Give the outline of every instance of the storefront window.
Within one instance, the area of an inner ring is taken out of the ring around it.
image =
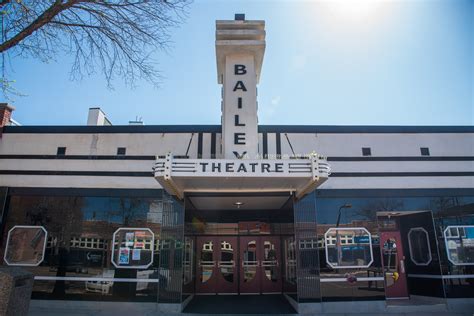
[[[7,242],[9,230],[17,234],[16,228],[24,226],[44,227],[48,236],[34,238],[30,236],[30,240],[36,240],[36,258],[30,260],[27,270],[34,274],[35,278],[32,297],[39,299],[135,300],[146,301],[157,301],[158,284],[170,284],[169,279],[163,274],[158,273],[160,258],[161,216],[152,215],[161,212],[162,200],[167,197],[159,190],[144,192],[144,196],[127,196],[128,191],[118,192],[116,196],[77,196],[78,190],[71,191],[71,195],[45,195],[54,193],[65,194],[69,190],[44,189],[44,195],[23,195],[29,191],[21,188],[19,195],[12,189],[5,218],[5,228],[1,237],[0,256],[5,259],[3,264],[17,263],[18,247],[15,238]],[[131,238],[127,239],[126,233],[134,233],[133,246],[130,246]],[[23,241],[28,248],[34,243]],[[125,264],[127,251],[129,264]],[[140,227],[136,233],[134,227]],[[133,266],[132,270],[126,266]]]
[[[452,264],[457,265],[474,265],[474,226],[470,225],[471,226],[448,226],[444,231],[444,235],[448,259]]]
[[[154,234],[150,229],[144,228],[119,228],[113,235],[112,262],[116,268],[133,269],[146,269],[153,263],[154,243]]]
[[[420,227],[410,229],[408,233],[408,237],[410,257],[414,264],[420,266],[425,266],[429,265],[432,260],[432,256],[429,241],[429,234],[424,228]]]
[[[353,228],[330,228],[325,234],[325,239],[326,261],[329,266],[333,268],[367,268],[372,264],[373,259],[371,235],[368,230],[362,227],[355,227]]]
[[[47,231],[41,226],[14,226],[8,233],[6,249],[4,257],[4,261],[11,266],[38,266],[44,259],[47,237]]]

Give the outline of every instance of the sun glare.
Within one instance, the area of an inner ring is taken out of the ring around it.
[[[326,0],[325,3],[333,16],[339,19],[347,21],[354,20],[363,20],[375,17],[375,13],[382,3],[388,0]]]

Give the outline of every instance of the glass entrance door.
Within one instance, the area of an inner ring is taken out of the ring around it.
[[[240,267],[241,271],[240,276],[240,293],[247,294],[260,294],[261,275],[260,266],[260,262],[261,250],[259,246],[260,242],[260,238],[257,236],[253,236],[249,237],[240,237]]]
[[[196,247],[197,263],[196,294],[261,294],[282,293],[281,255],[280,238],[276,236],[204,236],[196,238]]]
[[[238,294],[237,261],[238,263],[237,257],[238,253],[237,242],[237,237],[220,237],[217,239],[218,243],[217,248],[215,252],[217,255],[216,259],[217,261],[217,271],[216,278],[217,284],[216,288],[217,294]]]
[[[197,237],[197,276],[196,293],[203,294],[217,294],[221,293],[230,294],[238,294],[238,282],[236,265],[238,252],[237,243],[237,237],[224,237],[210,236],[208,237]]]
[[[198,237],[196,242],[197,250],[197,261],[196,282],[196,294],[208,294],[216,293],[217,265],[217,254],[215,250],[218,245],[216,237]]]
[[[399,231],[388,231],[386,232],[380,232],[380,243],[382,258],[383,271],[385,282],[386,299],[409,299],[405,266],[405,260],[403,248]]]
[[[240,267],[241,271],[240,276],[240,293],[245,294],[259,294],[282,293],[281,266],[281,258],[280,241],[279,237],[271,236],[247,236],[245,237],[240,237]]]
[[[282,293],[282,286],[281,267],[280,263],[281,257],[280,238],[275,236],[264,236],[260,238],[260,244],[262,248],[261,257],[262,285],[262,294],[278,293]]]

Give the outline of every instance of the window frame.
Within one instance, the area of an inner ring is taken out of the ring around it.
[[[362,147],[362,156],[367,157],[372,156],[371,147]]]
[[[474,262],[468,263],[456,263],[452,260],[449,252],[448,243],[448,238],[462,238],[462,236],[459,231],[459,227],[464,229],[464,234],[466,234],[465,229],[466,227],[473,228],[474,230],[474,225],[449,225],[444,229],[443,234],[444,239],[445,243],[446,253],[448,261],[455,266],[467,266],[474,265]],[[456,228],[457,233],[456,237],[451,235],[447,236],[447,232],[451,233],[450,232],[450,228],[451,230],[452,228]]]
[[[429,147],[420,147],[420,152],[421,156],[430,156],[430,152]]]
[[[66,155],[67,147],[63,146],[59,146],[58,148],[57,146],[57,150],[56,155],[59,156],[64,156]],[[60,152],[61,150],[61,154]]]
[[[117,147],[117,150],[116,155],[119,156],[126,156],[126,149],[128,148],[124,147]],[[122,150],[123,150],[123,153],[119,152]]]
[[[117,265],[115,261],[115,248],[116,234],[121,231],[123,230],[128,231],[147,231],[151,233],[152,237],[151,245],[155,245],[155,236],[152,230],[148,228],[120,227],[113,233],[112,242],[112,246],[111,261],[115,268],[120,269],[135,269],[133,270],[146,269],[148,268],[153,264],[154,260],[154,247],[150,247],[150,249],[145,249],[151,251],[151,259],[149,264],[145,265],[135,266],[131,266]],[[119,247],[120,249],[120,244]]]
[[[44,260],[46,250],[46,246],[48,241],[48,233],[44,226],[24,225],[15,225],[15,226],[11,228],[8,232],[5,250],[4,255],[4,262],[9,266],[26,266],[35,267],[40,265]],[[40,228],[45,234],[45,235],[41,260],[36,264],[24,263],[10,263],[7,259],[8,249],[10,241],[12,231],[18,228],[31,229],[36,229]]]
[[[409,248],[410,258],[413,263],[418,266],[428,266],[432,261],[432,256],[431,247],[429,239],[429,234],[427,230],[422,227],[414,227],[409,230],[408,234],[408,240]],[[420,263],[415,261],[413,253],[412,246],[411,238],[410,236],[413,231],[420,231],[424,232],[426,236],[426,240],[429,252],[429,258],[428,262],[424,263]]]
[[[372,236],[370,232],[364,227],[332,227],[328,229],[324,235],[325,247],[326,262],[329,266],[330,267],[334,269],[344,269],[365,268],[369,268],[374,261],[372,245]],[[369,237],[370,260],[367,265],[357,266],[335,266],[331,263],[329,262],[328,249],[328,245],[326,242],[328,233],[332,230],[341,231],[346,231],[361,230],[366,232]]]

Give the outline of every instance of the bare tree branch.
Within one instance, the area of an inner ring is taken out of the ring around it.
[[[154,85],[158,85],[161,77],[153,57],[157,50],[166,50],[170,42],[170,30],[180,24],[186,16],[186,10],[191,0],[17,0],[12,2],[8,0],[0,0],[2,19],[2,41],[0,48],[2,56],[35,58],[44,61],[48,61],[63,53],[72,57],[71,79],[76,80],[100,71],[105,78],[107,86],[111,87],[115,78],[119,78],[132,88],[138,79],[146,80]],[[4,74],[1,82],[8,82],[4,65],[2,70]]]

